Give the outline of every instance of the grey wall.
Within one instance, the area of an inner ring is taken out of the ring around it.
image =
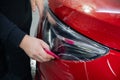
[[[35,36],[36,34],[37,27],[39,19],[39,14],[37,9],[36,12],[33,12],[32,15],[33,18],[31,27],[30,34],[31,36]],[[32,59],[31,60],[31,69],[32,71],[31,72],[34,79],[34,77],[36,69],[36,61]],[[48,4],[47,1],[48,0],[45,0],[45,6]]]
[[[36,12],[33,12],[33,18],[31,27],[30,34],[32,36],[33,36],[37,33],[35,33],[36,31],[39,19],[39,14],[37,9]],[[45,0],[45,7],[48,3],[47,0]]]

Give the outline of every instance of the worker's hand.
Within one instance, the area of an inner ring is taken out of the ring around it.
[[[33,12],[35,12],[38,7],[39,14],[41,18],[43,16],[44,6],[44,0],[31,0],[31,4]]]
[[[43,41],[40,39],[35,38],[27,35],[25,35],[25,36],[22,41],[21,40],[20,46],[26,53],[29,57],[36,60],[40,62],[46,62],[52,60],[50,59],[54,59],[54,57],[48,54],[44,51],[44,49],[48,49],[49,51],[49,46]]]

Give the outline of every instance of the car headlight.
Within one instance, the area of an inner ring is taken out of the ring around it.
[[[44,41],[48,43],[50,47],[53,52],[60,56],[61,59],[70,60],[77,60],[86,61],[95,59],[104,55],[108,53],[109,49],[109,48],[106,47],[86,37],[77,32],[70,27],[66,25],[61,21],[49,10],[48,9],[50,16],[46,17],[46,19],[44,21],[42,31],[42,37]]]

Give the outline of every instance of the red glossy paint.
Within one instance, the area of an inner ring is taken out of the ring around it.
[[[43,79],[41,80],[120,80],[120,63],[119,65],[120,57],[120,53],[111,50],[109,54],[105,56],[92,61],[86,62],[75,61],[59,60],[54,60],[50,62],[45,63],[41,63],[39,66],[40,72],[41,70],[41,75]]]
[[[49,0],[49,4],[50,8],[56,16],[64,22],[75,30],[92,39],[104,45],[120,50],[120,36],[119,38],[120,32],[120,1],[118,0]],[[38,61],[38,70],[40,74],[38,74],[38,77],[42,79],[40,80],[120,80],[120,52],[110,49],[109,53],[106,55],[91,61],[84,62],[82,61],[73,61],[58,59],[49,62],[43,63],[39,63]],[[40,33],[37,34],[40,35]],[[38,80],[37,77],[36,80]]]
[[[118,0],[88,0],[90,1],[86,0],[49,0],[49,3],[50,7],[55,14],[57,16],[68,25],[77,31],[83,34],[96,41],[105,45],[113,48],[118,49],[120,50],[120,36],[119,38],[120,32],[120,1]]]

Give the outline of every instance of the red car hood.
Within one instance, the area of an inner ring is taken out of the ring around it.
[[[119,38],[120,32],[120,0],[49,0],[49,4],[50,8],[57,17],[65,23],[71,27],[78,32],[83,34],[88,37],[98,42],[107,46],[115,49],[120,50],[120,36]]]

